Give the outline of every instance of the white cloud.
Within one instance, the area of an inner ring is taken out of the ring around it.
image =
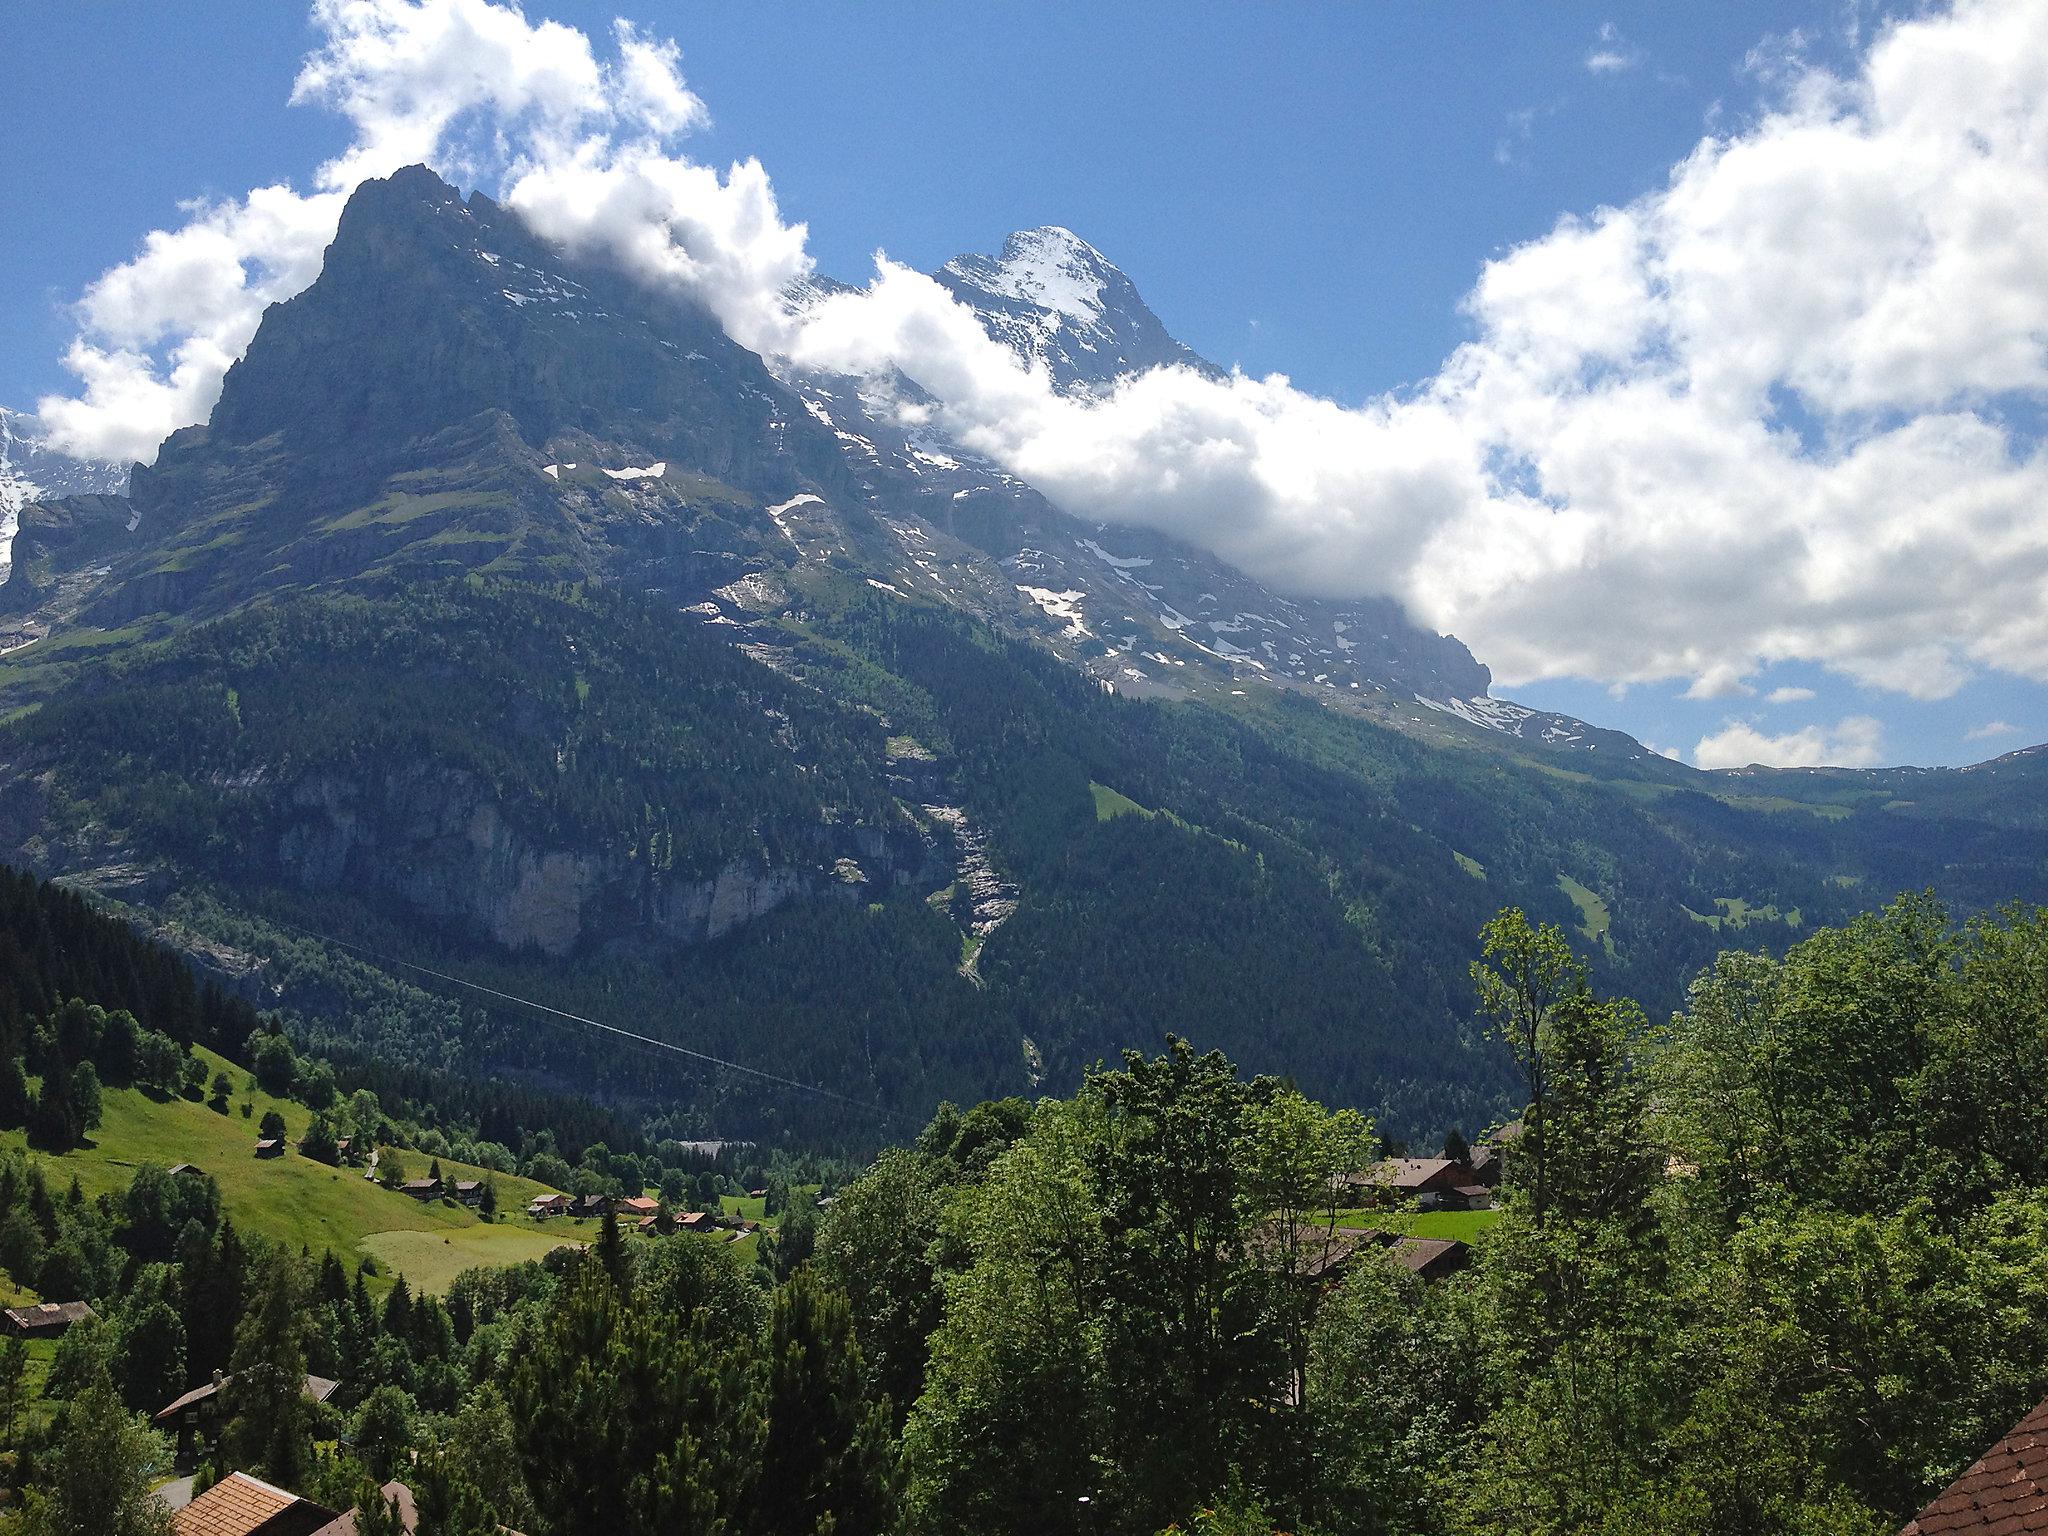
[[[1585,58],[1584,65],[1587,71],[1595,74],[1608,75],[1626,72],[1638,66],[1644,60],[1641,51],[1628,43],[1612,21],[1601,23],[1596,36],[1596,42]]]
[[[2018,733],[2018,727],[2001,719],[1992,721],[1969,730],[1965,735],[1965,741],[1973,742],[1993,739]]]
[[[647,39],[623,21],[615,27],[616,59],[600,63],[584,34],[555,22],[530,23],[518,8],[479,0],[315,0],[311,20],[324,39],[300,68],[291,100],[331,107],[354,125],[350,146],[316,172],[310,194],[281,185],[257,189],[238,201],[190,205],[183,225],[149,233],[137,255],[90,284],[76,307],[81,332],[64,359],[83,387],[76,397],[50,396],[37,405],[52,445],[75,455],[148,461],[167,432],[207,417],[227,369],[251,340],[265,307],[302,289],[315,277],[347,193],[363,180],[420,161],[465,178],[622,154],[702,124],[706,109],[682,82],[675,45]]]
[[[673,138],[703,119],[671,47],[621,26],[608,61],[581,34],[481,0],[320,0],[314,19],[326,39],[300,75],[295,98],[331,105],[356,127],[307,198],[279,188],[194,216],[88,291],[74,355],[84,396],[39,407],[68,447],[135,443],[205,411],[264,303],[305,281],[337,196],[354,178],[408,159],[494,171],[508,201],[546,235],[617,256],[651,281],[700,295],[743,343],[798,363],[919,383],[933,402],[915,408],[1081,516],[1155,526],[1202,543],[1274,585],[1315,596],[1387,595],[1472,645],[1505,684],[1572,675],[1619,685],[1686,679],[1693,697],[1733,697],[1773,663],[1800,660],[1918,698],[1944,696],[1984,667],[2048,678],[2048,453],[2006,424],[2048,401],[2048,35],[2048,8],[2028,0],[1976,0],[1881,31],[1848,77],[1814,69],[1783,44],[1773,108],[1743,129],[1703,140],[1660,187],[1627,205],[1577,216],[1487,264],[1465,304],[1474,335],[1421,387],[1347,408],[1268,378],[1153,370],[1095,401],[1067,400],[990,339],[938,284],[882,258],[870,286],[789,317],[779,296],[810,265],[803,226],[783,222],[766,171],[751,160],[718,172],[679,154]]]
[[[1780,767],[1870,767],[1882,761],[1882,723],[1869,716],[1852,716],[1841,719],[1831,731],[1817,726],[1778,736],[1765,735],[1748,722],[1728,721],[1720,732],[1702,738],[1693,749],[1693,762],[1701,768],[1733,768],[1758,764]]]
[[[1810,688],[1795,686],[1782,686],[1771,691],[1766,697],[1766,702],[1773,705],[1783,705],[1813,700],[1817,696],[1816,691]]]

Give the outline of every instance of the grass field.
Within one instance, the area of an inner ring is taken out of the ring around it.
[[[1418,1237],[1473,1242],[1500,1217],[1496,1210],[1411,1212],[1366,1208],[1339,1210],[1336,1224],[1340,1226],[1375,1227]]]
[[[102,1121],[88,1146],[60,1156],[36,1155],[54,1189],[62,1190],[74,1176],[88,1196],[123,1190],[141,1163],[192,1163],[219,1181],[224,1209],[238,1226],[295,1249],[332,1250],[348,1262],[371,1255],[387,1273],[403,1274],[415,1289],[441,1292],[462,1268],[522,1262],[568,1241],[585,1241],[564,1218],[537,1225],[523,1214],[527,1201],[550,1190],[530,1180],[495,1172],[501,1217],[490,1224],[452,1200],[422,1203],[365,1179],[361,1169],[327,1167],[289,1151],[285,1157],[258,1161],[253,1155],[257,1124],[268,1109],[283,1115],[293,1144],[312,1118],[307,1107],[247,1089],[246,1072],[201,1049],[210,1076],[223,1069],[239,1089],[226,1116],[184,1098],[158,1102],[136,1090],[105,1090]],[[445,1178],[482,1178],[487,1171],[444,1158],[440,1164]],[[409,1173],[424,1174],[430,1160],[415,1152],[400,1152]],[[0,1132],[0,1146],[24,1147],[23,1134]],[[247,1119],[239,1111],[243,1101],[252,1105]]]
[[[1611,956],[1614,951],[1610,934],[1611,920],[1609,909],[1598,893],[1568,875],[1560,874],[1557,881],[1559,887],[1572,901],[1579,911],[1581,920],[1579,930],[1586,938],[1603,946]]]

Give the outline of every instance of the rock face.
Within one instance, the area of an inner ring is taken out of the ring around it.
[[[131,468],[106,461],[76,459],[52,449],[44,439],[38,422],[32,417],[0,406],[0,580],[8,574],[11,546],[24,507],[41,500],[74,496],[125,496]]]
[[[1173,338],[1139,295],[1131,280],[1091,245],[1063,227],[1044,227],[1010,234],[999,257],[965,254],[946,263],[933,277],[978,314],[989,333],[1028,360],[1045,364],[1058,388],[1071,393],[1105,388],[1121,377],[1157,366],[1181,366],[1219,377],[1222,371]]]
[[[511,950],[532,949],[556,958],[581,948],[652,939],[689,945],[714,939],[799,897],[854,897],[865,885],[936,885],[949,872],[954,854],[941,838],[847,827],[838,838],[820,830],[815,861],[791,866],[733,859],[709,875],[655,874],[639,861],[605,850],[552,845],[509,822],[483,785],[463,773],[424,767],[372,778],[317,774],[291,791],[290,814],[274,840],[276,874],[305,890],[383,891],[422,917],[462,929]],[[861,877],[850,881],[841,871],[851,861]]]

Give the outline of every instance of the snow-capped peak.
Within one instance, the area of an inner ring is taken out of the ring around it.
[[[1000,258],[960,257],[946,264],[945,271],[989,294],[1018,300],[1086,324],[1104,314],[1103,291],[1115,269],[1093,246],[1062,226],[1046,226],[1009,235]]]

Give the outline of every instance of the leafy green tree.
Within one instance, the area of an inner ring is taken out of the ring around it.
[[[114,1353],[114,1377],[122,1400],[132,1409],[152,1413],[181,1394],[186,1384],[186,1339],[184,1319],[178,1307],[176,1275],[168,1265],[152,1264],[139,1271],[116,1318]]]
[[[24,1536],[163,1536],[171,1530],[170,1511],[151,1491],[153,1481],[170,1463],[164,1438],[150,1431],[145,1421],[127,1413],[110,1384],[103,1380],[89,1386],[65,1411],[43,1486],[31,1492],[22,1520]]]
[[[1547,1213],[1546,1155],[1542,1127],[1548,1091],[1548,1025],[1554,1009],[1563,998],[1586,989],[1586,974],[1556,924],[1532,925],[1520,908],[1505,908],[1481,930],[1481,958],[1470,967],[1481,1014],[1508,1048],[1522,1074],[1527,1109],[1523,1134],[1517,1145],[1514,1166],[1528,1165],[1534,1219],[1541,1224]]]
[[[385,1384],[374,1389],[364,1401],[356,1416],[354,1442],[356,1452],[373,1476],[381,1482],[391,1480],[402,1464],[404,1455],[412,1443],[415,1405],[412,1395],[397,1387]]]
[[[942,1294],[936,1270],[940,1223],[952,1177],[949,1166],[933,1155],[907,1149],[885,1149],[869,1169],[839,1192],[818,1236],[817,1261],[827,1280],[849,1297],[873,1396],[889,1398],[900,1418],[922,1394],[928,1343],[941,1318]]]

